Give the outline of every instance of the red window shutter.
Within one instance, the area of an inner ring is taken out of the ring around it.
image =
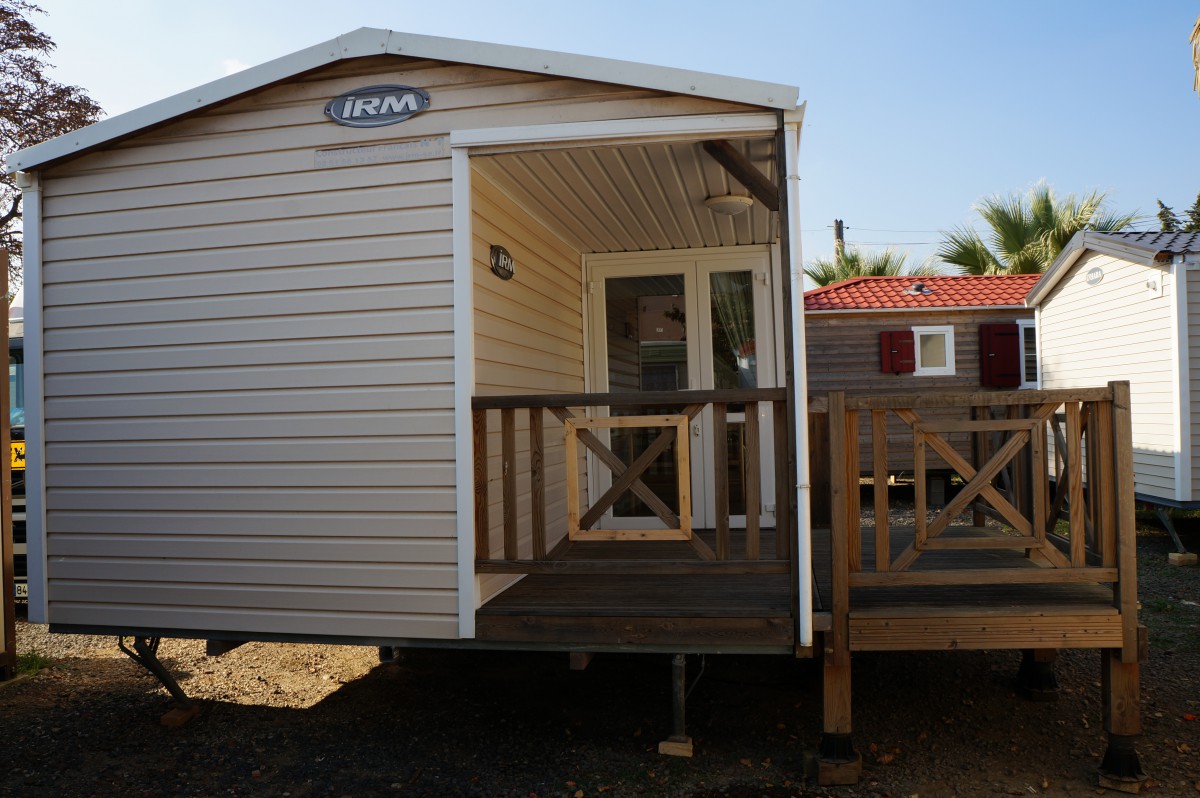
[[[884,331],[880,332],[881,340],[881,371],[889,373],[910,373],[915,371],[915,335],[910,329],[900,331]]]
[[[980,324],[981,384],[986,387],[1003,388],[1019,387],[1021,381],[1021,358],[1019,326],[1015,323]]]

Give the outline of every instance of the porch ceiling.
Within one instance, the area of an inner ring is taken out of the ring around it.
[[[752,196],[751,192],[705,152],[702,141],[648,143],[628,146],[575,148],[489,155],[472,159],[475,166],[501,189],[581,251],[590,253],[646,251],[769,243],[777,238],[778,215],[756,200],[749,211],[732,217],[714,213],[704,205],[705,198],[730,194]],[[778,184],[773,137],[729,141],[734,148],[773,184]]]

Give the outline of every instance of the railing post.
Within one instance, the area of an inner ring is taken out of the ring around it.
[[[545,485],[544,462],[544,413],[542,408],[530,408],[529,413],[530,462],[532,541],[532,555],[535,560],[546,560]]]
[[[888,486],[887,410],[872,410],[872,440],[875,531],[875,571],[886,572],[890,570],[890,528]]]
[[[831,548],[832,586],[832,627],[831,631],[832,655],[835,663],[841,664],[841,657],[849,658],[848,634],[849,575],[847,477],[847,423],[844,392],[830,392],[828,399],[828,418],[830,453]]]
[[[714,451],[716,532],[716,555],[718,560],[729,560],[731,555],[729,509],[729,473],[728,440],[727,405],[722,402],[713,402],[713,447]]]
[[[795,486],[791,484],[789,479],[788,438],[788,409],[786,401],[776,401],[772,403],[773,416],[775,479],[776,490],[775,501],[776,505],[775,518],[775,550],[777,559],[789,559],[791,550],[791,541],[794,536],[791,513],[791,505],[795,492]]]
[[[488,477],[487,410],[474,410],[473,415],[473,440],[474,504],[476,551],[476,559],[490,559],[488,489]]]
[[[846,469],[847,542],[849,568],[853,572],[861,572],[861,509],[859,415],[857,410],[847,410],[846,415],[846,449],[845,453]]]
[[[1084,503],[1082,449],[1082,434],[1080,406],[1076,401],[1066,402],[1066,435],[1067,451],[1065,455],[1068,462],[1068,496],[1070,543],[1072,566],[1076,568],[1086,567],[1086,525],[1087,513]]]
[[[1138,657],[1137,600],[1136,541],[1131,409],[1129,381],[1109,382],[1113,395],[1113,412],[1114,464],[1117,504],[1117,549],[1118,565],[1117,606],[1121,614],[1123,638],[1120,658],[1123,663],[1137,663]]]
[[[515,410],[510,408],[501,409],[502,457],[503,519],[504,559],[513,560],[518,559],[517,500],[517,494],[515,452]]]
[[[746,452],[745,461],[746,465],[744,491],[746,520],[746,548],[745,555],[747,560],[759,560],[760,555],[761,459],[760,427],[757,402],[745,402],[745,420],[744,431]]]

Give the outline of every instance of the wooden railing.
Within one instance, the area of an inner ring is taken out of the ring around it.
[[[1131,653],[1137,647],[1133,470],[1128,382],[1114,382],[1103,388],[853,398],[836,391],[815,409],[828,411],[831,482],[832,602],[835,638],[845,633],[851,589],[945,585],[1068,583],[1113,583],[1115,605],[1122,614],[1124,650]],[[912,431],[914,517],[911,542],[895,555],[889,519],[888,414],[902,420]],[[872,561],[864,565],[859,504],[859,426],[869,415],[875,524]],[[965,484],[931,521],[926,489],[926,457],[933,452],[950,466]],[[933,552],[987,550],[1025,551],[1030,561],[1015,562],[1016,567],[938,567],[926,556]],[[973,444],[969,459],[947,440],[949,433],[969,433]],[[973,519],[965,535],[961,527],[946,535],[954,520],[968,511]],[[987,516],[1002,523],[1004,532],[983,529]],[[959,409],[960,418],[947,418],[948,409]]]
[[[788,572],[793,524],[789,515],[788,464],[786,390],[770,389],[475,397],[472,401],[475,494],[476,572],[513,574],[554,572],[667,574],[704,572],[779,573]],[[716,514],[712,546],[690,528],[686,429],[711,404]],[[729,462],[727,446],[730,404],[745,405],[745,547],[736,552],[730,522]],[[761,487],[760,404],[771,403],[774,435],[772,456],[776,475],[776,532],[772,559],[763,555],[761,543]],[[627,552],[619,559],[565,557],[571,542],[656,540],[685,541],[690,549],[689,558],[629,558]],[[544,454],[551,434],[564,441],[567,508],[564,517],[548,524]],[[491,558],[493,532],[489,507],[489,429],[496,415],[500,423],[502,514],[503,559]],[[663,523],[663,529],[603,530],[595,527],[610,507],[631,492]],[[682,474],[679,491],[683,512],[672,509],[642,480],[647,469],[673,445]],[[628,464],[593,432],[593,427],[658,427],[658,438]],[[594,454],[591,462],[612,472],[612,485],[585,510],[580,505],[578,443]],[[517,441],[518,413],[528,413],[528,442],[520,447]],[[524,490],[532,505],[523,524],[517,510]],[[562,424],[556,433],[546,431],[545,413]],[[528,474],[519,473],[518,458],[528,456]],[[652,408],[654,415],[630,416],[628,411]],[[528,557],[521,556],[522,540],[529,538]],[[663,414],[663,407],[682,408],[677,412]],[[589,414],[599,408],[608,408],[608,414]]]

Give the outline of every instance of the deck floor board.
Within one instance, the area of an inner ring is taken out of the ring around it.
[[[482,638],[581,645],[652,639],[664,645],[711,641],[726,645],[790,647],[793,639],[789,575],[696,574],[663,576],[633,575],[529,574],[477,610],[477,628]],[[1119,622],[1111,586],[1094,584],[1031,584],[856,588],[851,591],[851,633],[857,649],[897,650],[962,646],[978,648],[994,638],[997,648],[1029,644],[1105,646]],[[605,541],[572,543],[561,555],[562,560],[606,559],[691,560],[699,557],[686,542]],[[915,562],[912,569],[1041,568],[1020,550],[947,550],[925,554]],[[816,629],[829,628],[828,599],[832,592],[829,530],[813,530]],[[896,556],[912,541],[912,527],[891,529],[891,553]],[[862,528],[863,564],[869,570],[874,563],[873,528]],[[731,549],[736,556],[744,551],[744,532],[733,531]],[[981,529],[954,527],[942,537],[984,534]],[[774,529],[762,532],[762,551],[774,551]],[[696,533],[712,546],[716,542],[713,530],[700,530]]]

